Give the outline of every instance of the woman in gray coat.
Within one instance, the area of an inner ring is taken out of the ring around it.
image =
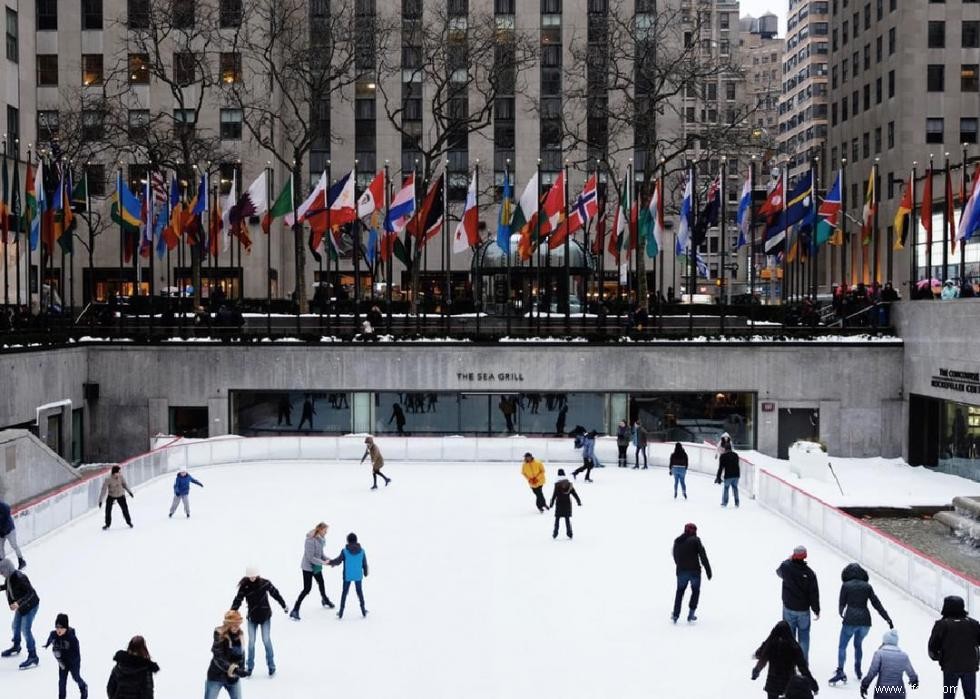
[[[312,580],[316,580],[321,596],[322,606],[333,609],[334,605],[329,599],[325,592],[322,571],[323,566],[330,563],[324,552],[324,542],[328,527],[327,523],[319,522],[314,529],[307,534],[301,566],[303,578],[303,589],[297,599],[289,616],[296,621],[300,620],[299,612],[302,602],[312,589]]]
[[[918,678],[907,654],[898,647],[898,632],[892,629],[883,634],[883,645],[875,652],[868,673],[861,684],[861,696],[865,698],[873,680],[877,675],[878,680],[874,693],[874,697],[893,697],[899,699],[904,699],[906,695],[904,681],[904,675],[908,675],[911,688],[916,689],[918,685]]]

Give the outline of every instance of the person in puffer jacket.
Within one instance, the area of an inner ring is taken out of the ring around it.
[[[871,615],[867,605],[869,601],[892,629],[894,624],[870,585],[868,573],[857,563],[851,563],[844,567],[841,575],[842,583],[839,598],[839,613],[843,619],[839,638],[838,659],[836,674],[829,682],[846,681],[845,667],[847,646],[853,636],[855,657],[855,672],[858,679],[862,678],[862,644],[871,627]]]
[[[812,676],[802,649],[795,639],[789,624],[785,621],[780,621],[775,625],[766,639],[752,656],[758,661],[750,673],[753,681],[759,677],[763,669],[768,665],[768,671],[764,687],[768,699],[777,699],[786,693],[797,669],[800,673],[812,692],[817,693],[820,687]]]
[[[59,667],[59,699],[66,699],[67,693],[67,679],[69,674],[79,687],[81,699],[87,699],[88,693],[88,687],[80,675],[80,647],[74,629],[69,626],[69,620],[67,614],[59,613],[56,617],[55,628],[49,635],[44,647],[52,647],[52,651]]]
[[[245,657],[243,647],[242,617],[238,611],[230,610],[224,614],[222,625],[214,629],[212,648],[212,658],[208,668],[204,699],[216,699],[223,688],[232,699],[239,699],[241,694],[239,684],[240,678],[248,677],[252,674],[245,668]]]
[[[37,666],[39,661],[36,651],[35,639],[32,632],[32,625],[39,608],[39,598],[27,575],[16,569],[11,561],[7,558],[0,560],[0,574],[6,581],[0,586],[0,590],[5,591],[7,605],[14,612],[12,626],[13,635],[11,647],[0,653],[0,657],[7,658],[19,655],[21,648],[21,637],[25,638],[28,658],[18,666],[22,670]]]
[[[581,501],[571,482],[566,478],[564,469],[559,469],[557,474],[560,478],[555,484],[549,506],[554,510],[554,520],[553,539],[557,538],[561,518],[565,520],[566,534],[569,539],[573,539],[573,534],[570,521],[572,514],[572,497],[580,507]]]
[[[952,690],[948,693],[953,696],[958,685],[962,682],[964,694],[968,699],[974,699],[976,692],[976,674],[980,665],[980,622],[968,616],[963,598],[953,595],[945,597],[941,612],[942,618],[935,623],[928,642],[928,652],[931,659],[939,663],[943,674],[943,686]]]
[[[154,699],[154,674],[160,670],[159,665],[152,660],[144,638],[138,635],[130,639],[126,651],[120,650],[115,653],[113,660],[116,664],[112,670],[106,687],[108,699]]]
[[[911,689],[916,689],[918,685],[918,677],[907,654],[898,647],[898,633],[893,628],[883,634],[883,645],[875,652],[867,675],[861,683],[861,696],[865,698],[872,682],[877,677],[878,681],[874,693],[875,698],[886,697],[892,697],[898,699],[904,699],[906,695],[904,680],[904,675],[908,675]]]
[[[192,483],[203,488],[203,484],[191,476],[183,467],[176,476],[173,488],[174,495],[169,512],[168,517],[172,517],[176,510],[179,503],[182,503],[187,518],[190,518],[189,498],[190,486]]]
[[[352,532],[347,535],[347,544],[337,557],[328,561],[331,567],[343,564],[343,576],[344,580],[340,605],[337,615],[338,619],[342,620],[350,584],[354,583],[356,592],[359,600],[362,616],[366,617],[368,612],[365,607],[362,586],[362,579],[368,575],[368,566],[365,552],[358,542],[356,534]]]

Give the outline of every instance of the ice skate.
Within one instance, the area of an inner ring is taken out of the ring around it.
[[[37,655],[32,653],[27,658],[27,659],[18,666],[20,670],[24,670],[29,669],[35,667],[39,664],[39,659]]]
[[[835,672],[834,676],[829,679],[828,682],[831,686],[835,686],[838,682],[846,684],[847,680],[847,677],[842,668],[837,668]]]
[[[17,656],[21,651],[21,647],[18,645],[14,645],[0,653],[0,657],[6,658],[11,657]]]

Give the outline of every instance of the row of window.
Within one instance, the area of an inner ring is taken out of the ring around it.
[[[862,102],[861,97],[863,93],[863,112],[872,109],[871,84],[865,84],[861,92],[855,90],[851,93],[850,101],[846,95],[841,99],[839,116],[841,122],[847,121],[851,115],[856,117],[861,110]],[[890,99],[895,97],[895,70],[890,70],[887,75],[887,97]],[[883,99],[883,89],[882,78],[878,77],[875,82],[874,88],[875,92],[874,100],[876,105],[881,104]],[[832,126],[836,126],[838,119],[838,105],[834,103],[831,110],[831,120]]]
[[[201,79],[204,61],[201,55],[179,51],[173,55],[172,79],[177,85],[184,86],[190,85]],[[59,54],[36,54],[36,84],[41,87],[55,87],[59,85]],[[103,84],[105,78],[103,54],[83,54],[81,58],[81,83],[86,86],[94,86]],[[221,83],[228,84],[240,82],[242,78],[242,64],[241,55],[236,52],[221,52],[219,56],[219,75]],[[150,80],[150,72],[151,68],[148,54],[134,53],[128,55],[128,83],[133,84],[148,84]]]
[[[81,140],[89,142],[100,142],[106,138],[105,112],[91,109],[81,111]],[[222,140],[241,140],[243,129],[243,113],[241,109],[233,108],[224,108],[219,110],[220,136]],[[49,142],[57,140],[61,135],[61,122],[59,110],[39,110],[37,114],[37,133],[40,142]],[[128,136],[136,141],[144,138],[150,123],[150,110],[134,109],[128,111]],[[172,112],[175,129],[189,130],[194,128],[196,123],[196,111],[189,109],[177,109]]]
[[[169,21],[175,29],[189,29],[195,25],[197,0],[170,0]],[[36,0],[36,27],[38,31],[57,31],[59,26],[58,0]],[[103,0],[80,0],[81,30],[102,30],[104,26]],[[150,26],[151,0],[127,0],[127,23],[130,29],[144,29]],[[240,26],[243,14],[243,0],[219,0],[219,25],[224,28],[228,28]]]
[[[976,92],[980,91],[980,78],[978,78],[978,64],[961,64],[960,73],[960,86],[961,92]],[[946,88],[945,69],[945,65],[941,64],[931,64],[927,66],[927,92],[945,92]]]

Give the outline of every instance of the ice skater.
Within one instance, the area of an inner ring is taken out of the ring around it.
[[[627,468],[627,450],[631,440],[631,431],[627,424],[626,420],[620,420],[617,428],[616,441],[618,452],[618,467],[623,468]]]
[[[190,475],[185,468],[181,468],[176,477],[173,488],[174,494],[168,517],[172,517],[176,510],[179,503],[182,503],[186,517],[190,518],[189,498],[190,486],[192,483],[203,488],[203,484]]]
[[[363,578],[368,576],[368,565],[365,552],[358,542],[356,534],[352,532],[347,535],[347,544],[336,558],[328,560],[331,567],[343,564],[343,586],[340,607],[337,613],[337,618],[342,620],[347,597],[352,582],[359,600],[362,617],[366,617],[368,613],[365,606],[362,585]]]
[[[313,580],[316,580],[321,597],[322,607],[333,608],[333,604],[329,599],[325,591],[322,569],[329,562],[324,553],[324,539],[329,527],[326,523],[321,522],[305,536],[304,553],[301,563],[301,567],[303,579],[303,588],[296,601],[290,613],[290,617],[296,621],[300,620],[299,612],[302,602],[311,590]]]
[[[311,395],[306,395],[302,407],[301,420],[298,426],[298,430],[302,430],[304,423],[308,423],[309,427],[309,431],[313,429],[313,417],[316,413],[314,402]]]
[[[635,449],[635,460],[634,469],[639,469],[639,464],[641,453],[643,457],[643,470],[648,468],[647,452],[648,438],[648,432],[643,426],[638,419],[634,423],[632,430],[632,442]]]
[[[729,491],[731,488],[734,498],[734,504],[737,509],[740,505],[739,500],[738,483],[740,476],[740,469],[739,456],[731,449],[730,442],[719,458],[719,465],[716,476],[715,483],[720,484],[724,483],[721,504],[722,507],[727,507],[729,498]]]
[[[240,678],[249,677],[251,673],[243,666],[244,660],[241,625],[243,620],[239,612],[230,609],[224,616],[222,625],[214,629],[211,653],[212,657],[208,668],[204,699],[216,699],[223,688],[232,699],[240,699],[241,693],[239,682]]]
[[[111,525],[112,518],[111,516],[113,504],[117,501],[129,528],[133,527],[126,498],[127,492],[130,497],[134,496],[121,472],[121,468],[117,465],[112,467],[110,475],[104,480],[100,493],[98,505],[102,508],[104,500],[106,505],[105,512],[105,522],[102,530],[107,530]]]
[[[69,620],[67,614],[59,613],[56,617],[54,630],[50,632],[44,648],[52,647],[52,653],[59,666],[59,678],[58,695],[59,699],[66,699],[67,691],[67,679],[70,674],[79,689],[81,699],[87,699],[88,693],[88,687],[80,675],[80,646],[74,629],[69,626]]]
[[[712,571],[703,545],[697,534],[697,528],[695,524],[689,523],[684,526],[683,534],[675,539],[673,546],[673,556],[676,567],[677,584],[671,620],[676,623],[679,617],[683,598],[688,584],[691,588],[691,593],[687,622],[697,621],[696,610],[699,602],[702,565],[708,580],[712,578]]]
[[[390,425],[393,421],[395,422],[397,434],[401,435],[405,434],[404,430],[406,419],[403,411],[399,403],[394,403],[392,406],[392,413],[387,424]]]
[[[882,644],[874,654],[867,675],[861,683],[860,692],[862,697],[866,697],[871,684],[877,676],[878,679],[874,693],[875,698],[892,697],[899,699],[905,699],[906,695],[904,681],[904,676],[908,675],[910,687],[915,690],[918,686],[918,676],[911,663],[908,655],[898,647],[898,633],[894,629],[890,629],[883,634]]]
[[[239,610],[243,601],[247,602],[248,641],[246,667],[250,674],[254,669],[256,636],[260,631],[265,651],[267,668],[270,677],[274,676],[276,669],[271,638],[271,625],[272,613],[269,597],[273,598],[288,615],[289,610],[281,594],[270,581],[261,577],[256,567],[250,567],[245,570],[245,574],[238,584],[238,591],[231,605],[232,610]]]
[[[847,678],[844,670],[848,643],[853,638],[855,658],[855,673],[858,680],[862,677],[861,663],[862,659],[862,642],[870,631],[872,620],[868,605],[869,601],[887,623],[889,628],[893,628],[893,623],[870,584],[868,574],[858,563],[851,563],[844,567],[841,575],[842,583],[839,598],[839,613],[842,619],[842,626],[839,638],[838,659],[836,672],[828,682],[832,685],[840,681],[846,682]]]
[[[668,474],[673,476],[673,495],[676,500],[678,492],[678,485],[680,485],[685,500],[687,499],[686,484],[685,478],[688,467],[688,456],[680,442],[677,442],[669,460]]]
[[[935,622],[928,643],[928,653],[930,658],[940,664],[943,675],[944,696],[954,697],[958,685],[962,684],[965,699],[976,699],[976,674],[978,670],[978,646],[980,646],[980,623],[968,616],[963,598],[955,595],[945,597],[941,613],[941,619]]]
[[[110,674],[107,686],[108,699],[154,699],[154,674],[160,671],[159,665],[152,660],[144,638],[138,635],[131,638],[125,651],[119,650],[113,655],[114,666]]]
[[[768,665],[768,672],[764,687],[768,699],[776,699],[782,697],[795,677],[794,670],[797,668],[813,693],[819,692],[819,686],[809,669],[805,654],[795,639],[789,624],[785,621],[780,621],[773,628],[768,636],[752,656],[758,661],[751,671],[752,681],[756,680],[764,668]]]
[[[807,550],[803,545],[794,548],[791,558],[784,560],[775,572],[782,580],[783,619],[787,622],[807,661],[808,657],[811,617],[810,612],[811,608],[815,619],[819,619],[820,608],[818,583],[816,573],[806,564]]]
[[[573,480],[580,473],[585,471],[585,482],[592,482],[591,476],[591,472],[594,467],[602,467],[595,454],[595,445],[597,433],[594,429],[580,436],[582,448],[583,465],[573,471]]]
[[[539,513],[543,513],[548,507],[543,494],[543,487],[546,481],[545,470],[542,462],[534,458],[532,454],[529,452],[524,455],[522,467],[522,474],[527,481],[535,497],[535,503]]]
[[[3,658],[18,656],[21,650],[21,637],[25,638],[28,658],[18,666],[22,670],[37,666],[39,661],[36,651],[36,642],[31,628],[39,607],[39,598],[27,575],[15,568],[11,560],[5,558],[0,561],[0,574],[6,581],[0,588],[5,590],[8,606],[14,613],[12,623],[12,646],[0,653]]]
[[[277,405],[277,426],[282,426],[284,419],[287,426],[292,426],[291,419],[292,405],[288,394],[284,394],[280,398]]]
[[[0,560],[6,556],[5,545],[9,542],[17,557],[18,563],[18,569],[23,569],[27,565],[17,541],[16,528],[10,505],[0,499]]]
[[[570,521],[572,514],[572,506],[571,501],[573,497],[579,506],[583,505],[571,482],[566,478],[564,469],[558,469],[557,474],[560,478],[554,485],[550,506],[554,511],[554,518],[553,539],[557,539],[559,528],[560,520],[564,518],[566,534],[569,539],[574,538]]]
[[[379,475],[385,481],[385,486],[389,485],[392,479],[386,476],[381,472],[384,465],[384,460],[379,448],[374,441],[373,437],[369,436],[364,439],[366,449],[360,463],[363,463],[370,455],[372,466],[373,484],[371,490],[377,489],[377,479]]]
[[[726,450],[732,450],[732,443],[731,438],[728,432],[723,432],[716,447],[715,454],[715,459],[718,460],[722,454],[724,454]]]

